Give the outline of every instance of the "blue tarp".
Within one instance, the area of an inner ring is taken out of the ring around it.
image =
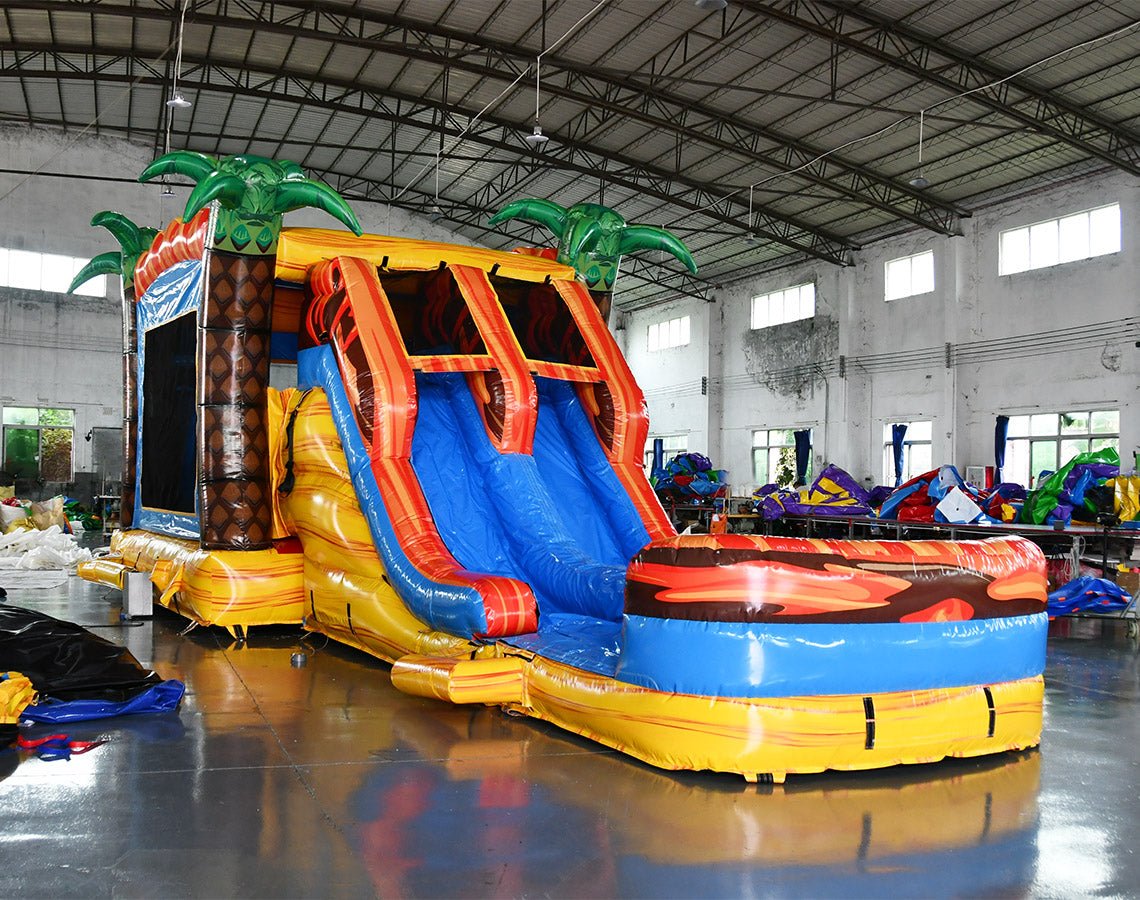
[[[1131,596],[1114,582],[1089,576],[1082,576],[1069,582],[1048,595],[1047,612],[1050,618],[1084,611],[1102,613],[1114,612],[1126,609],[1132,601]]]
[[[185,684],[176,680],[168,680],[155,685],[124,701],[116,701],[91,699],[60,701],[50,699],[28,706],[21,715],[20,719],[40,723],[57,724],[110,718],[127,715],[163,713],[176,710],[185,692]]]

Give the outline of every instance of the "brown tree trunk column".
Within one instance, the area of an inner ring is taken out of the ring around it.
[[[269,451],[266,395],[269,379],[271,316],[274,287],[275,257],[209,250],[207,254],[208,287],[199,315],[198,371],[199,516],[203,549],[254,550],[270,548],[272,511],[269,493]]]
[[[607,291],[597,290],[590,288],[589,292],[599,310],[600,314],[608,326],[610,314],[612,303],[612,291]]]
[[[133,285],[122,288],[123,300],[123,407],[122,431],[123,451],[122,479],[120,499],[120,528],[125,529],[132,527],[136,493],[136,454],[138,431],[137,374],[137,315]]]

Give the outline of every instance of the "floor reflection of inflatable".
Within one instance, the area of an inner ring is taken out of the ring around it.
[[[434,765],[385,765],[373,770],[352,796],[359,850],[382,896],[455,892],[507,896],[547,889],[554,894],[597,895],[730,896],[773,893],[812,896],[860,893],[900,896],[1018,893],[1028,888],[1035,870],[1040,758],[1035,752],[996,760],[945,763],[919,774],[910,770],[804,779],[792,787],[746,788],[727,778],[658,772],[535,727],[524,734],[489,711],[453,710],[426,717],[411,709],[394,721],[395,738]],[[454,848],[447,870],[434,868],[414,849],[436,841]]]

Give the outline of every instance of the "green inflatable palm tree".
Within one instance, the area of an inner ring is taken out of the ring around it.
[[[208,278],[204,308],[199,316],[198,367],[199,520],[202,546],[207,549],[258,550],[272,546],[266,392],[269,378],[270,341],[277,245],[285,212],[311,206],[327,211],[358,235],[362,232],[354,212],[340,195],[324,183],[307,178],[298,164],[250,155],[217,158],[190,151],[176,151],[158,158],[143,171],[140,182],[174,174],[191,178],[196,184],[185,205],[185,221],[216,200],[207,255]],[[241,434],[240,448],[234,446],[234,436]]]
[[[653,249],[665,250],[675,256],[694,274],[698,271],[694,260],[682,241],[665,229],[652,225],[627,224],[622,216],[608,207],[590,203],[579,203],[568,209],[549,200],[533,198],[513,201],[489,219],[491,225],[513,219],[519,219],[541,225],[551,231],[558,239],[557,261],[572,266],[586,284],[605,316],[608,312],[621,258],[624,254],[638,250]]]
[[[139,257],[148,250],[158,233],[156,229],[138,226],[120,212],[104,211],[95,215],[90,222],[93,226],[106,228],[120,244],[120,252],[107,252],[94,257],[77,274],[68,289],[72,292],[92,278],[101,275],[112,275],[119,279],[121,288],[123,327],[123,424],[122,428],[123,458],[120,513],[120,526],[127,529],[132,525],[135,500],[137,427],[138,423],[137,382],[137,322],[134,285],[135,267]]]

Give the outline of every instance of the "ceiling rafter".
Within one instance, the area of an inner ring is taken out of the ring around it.
[[[1093,155],[1131,174],[1140,175],[1140,137],[1093,113],[1078,108],[1010,73],[976,58],[942,41],[935,41],[906,26],[882,18],[864,8],[830,3],[825,0],[763,0],[736,0],[757,14],[797,27],[913,75],[952,94],[978,89],[970,95],[971,101]],[[1002,78],[1009,79],[993,87],[985,86]]]
[[[776,174],[803,166],[793,177],[831,189],[855,202],[862,202],[942,234],[959,234],[958,218],[969,214],[966,210],[834,154],[812,163],[825,149],[723,113],[707,110],[637,81],[635,73],[622,79],[551,55],[543,59],[543,92],[576,102],[586,98],[599,109],[583,111],[574,119],[588,119],[599,111],[636,120],[650,129],[672,131],[716,151],[733,153]],[[240,6],[251,17],[248,23],[203,12],[204,3],[195,8],[193,23],[200,25],[223,24],[231,29],[249,25],[288,36],[299,33],[311,40],[336,40],[374,53],[381,52],[455,68],[482,77],[509,81],[530,66],[534,56],[511,44],[475,37],[456,30],[407,20],[394,15],[313,4],[276,3]],[[100,14],[164,19],[170,16],[161,10],[110,3],[79,3],[80,8],[96,8]],[[0,0],[0,9],[9,4],[25,8],[49,8],[50,2],[19,3],[15,0]],[[337,23],[332,36],[314,29],[324,22]],[[313,15],[310,30],[300,27],[298,17]],[[580,135],[576,122],[568,122],[567,129]],[[484,54],[483,63],[468,54]]]
[[[432,162],[440,158],[438,192],[446,226],[465,238],[501,247],[518,238],[547,244],[545,234],[515,222],[507,235],[486,228],[485,214],[520,196],[608,203],[632,221],[667,226],[688,243],[702,270],[691,282],[676,262],[654,275],[657,253],[630,260],[614,303],[624,309],[666,301],[681,291],[708,299],[716,287],[818,259],[843,262],[858,245],[921,229],[951,234],[971,206],[1094,172],[1114,183],[1140,161],[1139,30],[1121,29],[1137,18],[1134,0],[1077,0],[1066,6],[1000,0],[984,9],[934,0],[911,4],[833,0],[732,0],[722,13],[701,13],[690,0],[609,0],[597,11],[592,0],[368,0],[278,0],[186,0],[186,51],[179,85],[197,93],[193,108],[173,114],[172,146],[219,154],[287,155],[349,193],[426,215],[434,202]],[[0,94],[0,122],[66,128],[68,141],[99,133],[162,144],[173,72],[171,48],[182,0],[0,0],[0,45]],[[553,141],[536,151],[522,140],[533,124],[536,56],[591,9],[591,23],[543,54],[539,117]],[[918,107],[927,107],[923,162],[937,187],[913,187]],[[748,242],[749,185],[760,239]],[[1051,61],[988,87],[1033,59]],[[491,102],[485,121],[469,124]]]
[[[592,175],[605,168],[612,183],[652,196],[721,223],[726,223],[834,264],[846,265],[850,251],[858,245],[802,222],[755,208],[750,230],[741,223],[741,212],[746,210],[746,196],[734,190],[716,191],[697,181],[663,170],[653,169],[631,159],[616,158],[575,142],[559,141],[541,157],[580,175]],[[242,79],[239,73],[184,52],[183,60],[191,63],[180,80],[188,89],[238,91],[284,102],[329,109],[344,105],[353,94],[376,101],[370,106],[360,104],[351,111],[434,132],[440,129],[453,138],[462,131],[456,122],[416,121],[416,110],[405,109],[400,117],[386,106],[394,100],[411,103],[433,116],[442,110],[438,102],[428,98],[380,96],[359,87],[326,81],[316,85],[289,73],[259,73],[247,68],[244,73],[259,79]],[[60,54],[80,55],[80,48],[56,47],[15,47],[0,41],[0,53],[11,50],[17,54],[17,66],[0,64],[0,73],[63,79],[90,77],[92,72]],[[464,139],[530,156],[528,145],[487,137],[490,130],[516,131],[514,123],[485,117],[465,132]],[[103,74],[102,80],[123,82],[124,76]],[[43,69],[30,68],[36,57],[45,60]],[[165,79],[143,78],[143,84],[162,84]],[[336,98],[328,95],[326,88],[337,88]],[[292,90],[276,90],[284,81]],[[606,169],[607,163],[614,163],[621,168]],[[59,68],[49,69],[49,59]]]

